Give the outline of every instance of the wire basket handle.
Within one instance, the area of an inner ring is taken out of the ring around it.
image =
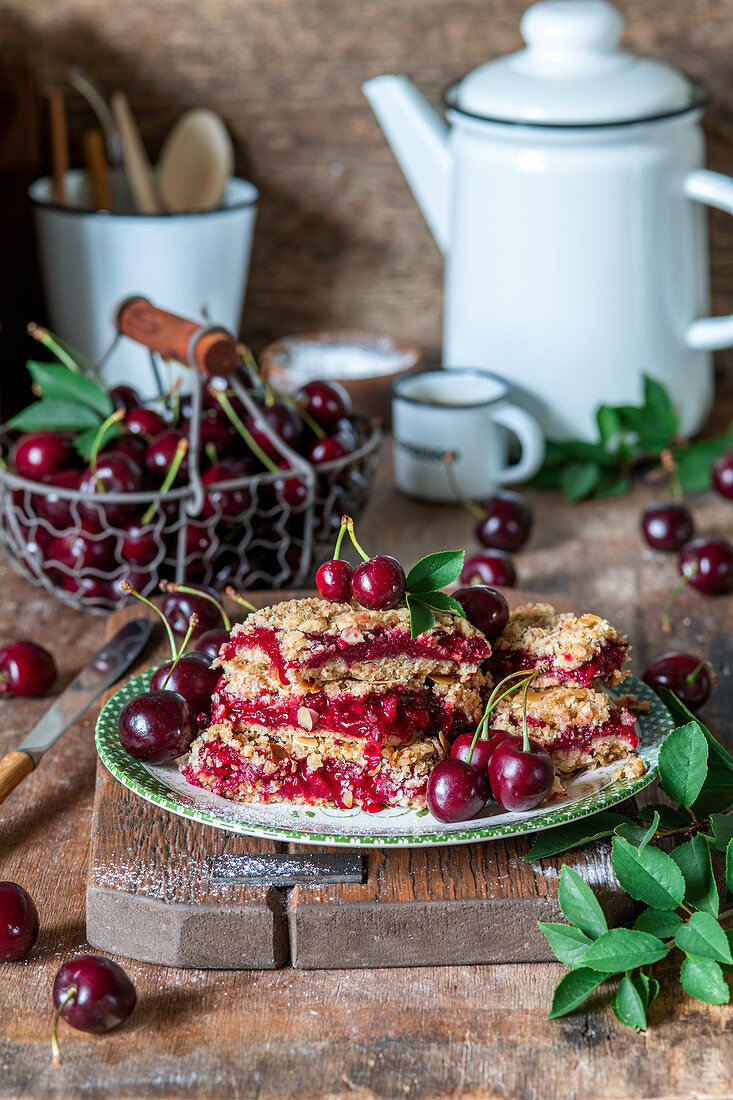
[[[117,310],[116,325],[119,334],[123,335],[159,354],[165,359],[172,359],[186,366],[194,366],[204,377],[215,376],[228,377],[235,369],[239,360],[235,339],[226,329],[216,326],[205,326],[161,309],[142,296],[135,296],[124,301]]]

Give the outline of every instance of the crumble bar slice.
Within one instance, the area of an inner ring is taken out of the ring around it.
[[[578,617],[570,613],[559,613],[550,604],[527,604],[515,608],[504,631],[493,642],[492,671],[497,681],[511,672],[534,668],[542,662],[546,667],[532,685],[545,688],[560,683],[588,688],[597,680],[611,686],[620,683],[628,673],[622,668],[629,651],[628,639],[605,620],[596,615],[588,613]]]
[[[620,707],[603,692],[570,686],[557,686],[545,690],[529,691],[527,699],[527,722],[531,736],[546,748],[552,758],[557,774],[566,776],[583,769],[602,767],[614,761],[629,758],[638,759],[636,751],[640,739],[635,729],[635,717],[625,709]],[[522,692],[519,691],[501,702],[492,714],[491,727],[522,734]]]
[[[483,634],[460,616],[435,611],[436,625],[413,640],[410,636],[410,616],[406,607],[377,612],[314,598],[287,601],[255,612],[242,624],[235,625],[229,642],[218,659],[228,677],[233,680],[239,667],[252,664],[277,677],[283,685],[349,679],[380,682],[403,682],[408,679],[424,679],[435,674],[448,675],[461,682],[469,680],[490,656],[491,649]]]
[[[219,721],[205,730],[192,745],[190,755],[180,769],[188,782],[238,802],[266,804],[276,802],[336,807],[346,809],[358,806],[369,812],[377,812],[388,806],[401,806],[416,809],[425,808],[428,777],[432,768],[446,756],[438,738],[423,738],[396,748],[384,746],[376,759],[366,759],[358,742],[338,742],[335,738],[308,736],[301,730],[269,732],[255,727],[235,732],[229,723]]]

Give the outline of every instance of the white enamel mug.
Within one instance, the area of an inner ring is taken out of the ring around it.
[[[545,450],[544,435],[536,420],[524,409],[513,403],[510,386],[499,376],[478,369],[424,370],[401,379],[394,384],[392,402],[395,478],[398,489],[412,498],[443,503],[455,502],[459,495],[471,500],[480,500],[498,488],[530,479],[541,467]],[[513,465],[508,462],[508,444],[510,434],[519,441],[521,452],[520,460]]]

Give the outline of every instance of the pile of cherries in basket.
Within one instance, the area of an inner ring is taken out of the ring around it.
[[[124,576],[137,589],[151,588],[151,570],[170,577],[178,551],[178,502],[164,497],[187,483],[189,475],[188,442],[192,404],[190,396],[170,395],[151,408],[127,385],[109,391],[117,412],[107,421],[91,459],[83,460],[76,451],[74,434],[55,430],[32,431],[17,438],[8,457],[8,470],[44,487],[43,492],[13,491],[24,544],[22,559],[43,572],[58,586],[88,605],[122,602],[120,582]],[[205,493],[201,514],[187,521],[185,533],[186,578],[209,581],[219,590],[232,583],[248,586],[242,575],[243,555],[248,574],[260,574],[254,583],[266,584],[271,573],[283,570],[275,552],[289,535],[295,540],[287,548],[284,561],[292,576],[300,569],[303,514],[310,501],[306,483],[294,474],[263,429],[223,379],[211,378],[204,386],[200,432],[200,471]],[[319,468],[350,455],[361,443],[360,432],[348,395],[340,386],[312,380],[290,397],[263,388],[256,377],[242,369],[241,377],[271,430],[316,469],[315,538],[331,538],[343,511],[359,512],[365,493],[364,477],[356,467]],[[103,494],[128,494],[140,492],[160,493],[163,499],[146,506],[122,501],[104,503]],[[264,473],[278,476],[259,486],[255,501],[247,486],[228,488],[226,483]],[[75,504],[62,491],[75,490],[87,497]]]

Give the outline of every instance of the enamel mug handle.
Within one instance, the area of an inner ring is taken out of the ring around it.
[[[687,176],[684,183],[684,189],[687,196],[694,200],[727,212],[733,214],[733,179],[723,174],[704,169],[694,171]],[[716,317],[708,317],[694,321],[689,327],[686,333],[686,341],[689,347],[698,350],[716,350],[733,346],[733,314]]]
[[[499,484],[506,485],[513,484],[530,479],[539,469],[545,456],[545,440],[543,432],[536,420],[526,411],[520,407],[509,405],[501,405],[492,410],[492,420],[508,429],[516,436],[520,443],[522,452],[520,460],[517,464],[507,466],[496,472],[496,479]]]

